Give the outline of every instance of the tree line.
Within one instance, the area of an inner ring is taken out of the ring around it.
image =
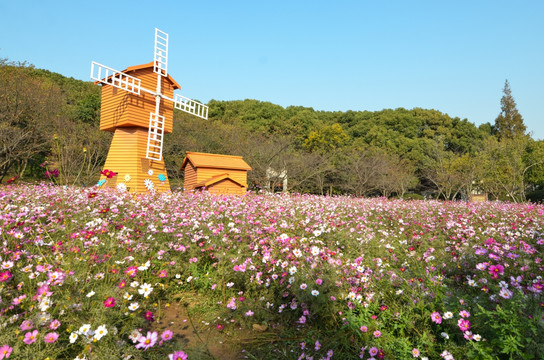
[[[323,194],[350,194],[361,196],[431,197],[445,199],[466,199],[474,192],[485,192],[493,199],[516,201],[541,200],[544,183],[544,143],[530,138],[506,81],[496,120],[477,126],[470,121],[429,109],[386,109],[379,111],[317,111],[312,108],[297,106],[284,107],[267,102],[252,100],[227,101],[209,100],[209,120],[205,121],[178,111],[174,112],[174,131],[165,138],[164,155],[169,177],[174,187],[182,187],[183,177],[180,167],[187,151],[241,155],[254,169],[247,175],[250,188],[256,190],[265,188],[280,189],[284,179],[270,174],[287,174],[289,191]],[[39,180],[44,178],[45,168],[58,168],[64,182],[87,186],[94,184],[105,161],[112,134],[99,130],[100,112],[100,87],[90,82],[80,81],[22,63],[15,63],[2,59],[0,65],[0,182],[6,182],[16,177],[20,180]]]

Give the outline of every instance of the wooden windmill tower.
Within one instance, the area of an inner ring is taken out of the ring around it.
[[[97,185],[110,187],[127,188],[131,192],[162,191],[170,191],[167,174],[162,154],[164,135],[171,132],[173,127],[173,104],[175,108],[207,120],[208,107],[198,102],[174,93],[174,89],[182,89],[179,85],[168,73],[168,34],[155,28],[154,61],[147,64],[131,66],[121,72],[92,61],[90,78],[102,85],[101,115],[100,130],[115,132],[104,167],[103,176]]]

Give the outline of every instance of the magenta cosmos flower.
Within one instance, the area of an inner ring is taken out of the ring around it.
[[[168,357],[169,360],[187,360],[188,358],[187,354],[182,351],[176,351],[172,354],[169,354]]]
[[[111,297],[109,298],[105,300],[107,301],[104,301],[104,306],[107,307],[114,307],[116,305],[116,301],[115,298]]]
[[[6,270],[5,272],[0,273],[0,282],[6,282],[10,279],[12,278],[12,273],[10,271]]]
[[[158,333],[156,332],[147,332],[147,336],[142,336],[138,339],[139,343],[135,347],[139,349],[143,348],[145,350],[149,349],[155,345],[158,339]]]
[[[496,265],[491,265],[488,269],[488,271],[492,278],[496,279],[497,278],[504,273],[504,266],[498,264]]]
[[[33,343],[36,342],[38,333],[38,330],[33,330],[31,333],[30,331],[25,334],[23,342],[28,345]]]

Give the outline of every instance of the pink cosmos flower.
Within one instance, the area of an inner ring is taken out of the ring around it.
[[[30,320],[24,320],[20,326],[21,331],[31,330],[34,326],[33,322]]]
[[[442,320],[441,314],[435,311],[431,315],[431,320],[437,324],[441,324]]]
[[[463,310],[459,312],[459,314],[462,318],[466,318],[470,317],[470,313],[468,311],[464,310]]]
[[[32,332],[28,332],[25,334],[23,342],[28,345],[33,343],[36,342],[38,334],[38,330],[33,330]]]
[[[48,343],[53,343],[58,339],[59,335],[58,333],[54,332],[50,332],[44,336],[44,341]]]
[[[52,330],[56,330],[59,326],[60,327],[61,324],[59,320],[55,319],[49,324],[49,328]]]
[[[318,278],[317,280],[316,278],[316,283],[317,285],[321,285],[323,281],[322,279]]]
[[[156,332],[148,332],[146,336],[142,336],[138,339],[139,343],[135,347],[139,349],[142,348],[146,350],[152,347],[156,344],[158,337],[158,333]]]
[[[107,307],[114,307],[116,305],[116,301],[115,298],[111,297],[110,297],[104,301],[104,306]]]
[[[167,277],[167,271],[165,270],[161,270],[160,272],[159,270],[158,276],[159,278],[163,278]]]
[[[187,360],[188,358],[187,354],[186,354],[182,351],[176,351],[172,354],[169,354],[168,357],[169,360]]]
[[[375,338],[377,338],[381,336],[381,332],[379,330],[375,330],[373,334]]]
[[[20,305],[22,302],[26,297],[26,295],[24,294],[20,296],[13,299],[12,304],[13,305]]]
[[[315,345],[314,347],[317,352],[321,347],[321,343],[317,340],[316,339]]]
[[[172,331],[167,329],[168,330],[163,331],[161,335],[161,339],[164,341],[168,341],[171,340],[173,336],[173,332]]]
[[[0,360],[9,358],[12,352],[13,348],[7,345],[4,345],[0,347]]]
[[[363,325],[363,326],[360,327],[360,331],[365,332],[365,334],[368,330],[368,327]]]
[[[415,349],[412,349],[412,354],[414,358],[415,358],[419,357],[420,353],[420,352],[417,348],[413,348]]]
[[[373,347],[369,349],[369,354],[372,356],[376,356],[378,352],[378,349],[375,347]]]
[[[459,319],[458,322],[458,326],[461,331],[464,332],[470,329],[471,325],[469,320],[461,319]]]
[[[137,267],[133,266],[129,266],[125,271],[125,274],[130,277],[135,277],[137,273],[138,270]]]

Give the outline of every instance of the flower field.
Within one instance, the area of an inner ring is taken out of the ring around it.
[[[178,193],[134,196],[124,192],[45,185],[20,185],[0,187],[0,359],[206,359],[212,355],[184,344],[174,329],[158,329],[156,325],[172,307],[193,298],[209,331],[230,343],[241,359],[540,359],[544,353],[544,297],[543,292],[544,206],[531,204],[442,202],[285,195],[214,196],[204,193],[185,195]]]

